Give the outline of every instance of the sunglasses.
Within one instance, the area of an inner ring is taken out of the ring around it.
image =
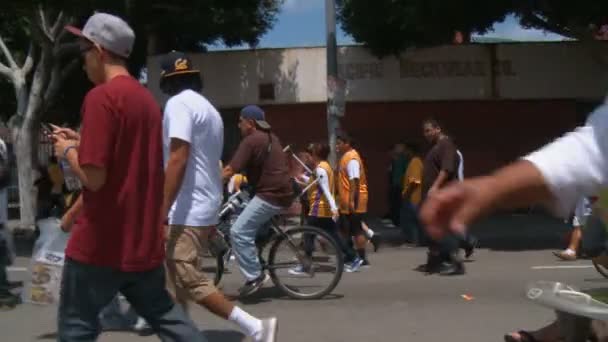
[[[86,53],[96,47],[94,46],[96,45],[86,42],[84,42],[79,44],[79,51],[81,55],[85,55]]]

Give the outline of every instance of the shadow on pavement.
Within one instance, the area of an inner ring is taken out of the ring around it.
[[[53,333],[48,333],[40,335],[37,338],[37,340],[57,340],[58,334],[57,332],[51,332]]]
[[[470,232],[478,238],[479,242],[478,247],[501,251],[511,251],[561,249],[567,245],[567,236],[572,228],[562,220],[540,213],[532,214],[497,214],[476,223],[472,226]],[[389,247],[401,246],[406,243],[401,228],[390,225],[378,218],[369,218],[368,223],[376,232],[380,233],[382,245]]]
[[[230,330],[205,330],[200,332],[211,342],[241,342],[245,340],[245,336],[241,332]],[[57,332],[53,332],[40,335],[37,338],[37,340],[56,340],[58,336]],[[138,335],[130,331],[121,331],[127,334],[133,334]],[[113,330],[113,332],[121,332],[118,330]]]
[[[259,290],[255,293],[247,297],[243,298],[234,298],[244,304],[258,304],[268,302],[273,299],[288,300],[296,300],[284,294],[279,288],[275,287],[266,287]],[[316,299],[315,301],[321,301],[342,299],[345,296],[341,294],[332,293],[320,299]]]
[[[245,335],[240,332],[231,330],[205,330],[200,332],[207,338],[209,342],[241,342],[245,340]]]

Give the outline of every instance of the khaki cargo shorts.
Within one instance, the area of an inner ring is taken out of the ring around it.
[[[184,305],[188,298],[198,303],[210,295],[218,291],[214,285],[213,280],[208,278],[202,270],[202,260],[203,246],[207,245],[208,236],[211,231],[210,227],[200,227],[180,226],[174,225],[166,228],[167,239],[166,242],[166,252],[167,288],[178,301]]]

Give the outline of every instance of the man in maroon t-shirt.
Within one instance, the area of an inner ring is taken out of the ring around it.
[[[120,291],[163,341],[203,341],[202,336],[180,307],[174,304],[165,288],[164,271],[164,241],[161,217],[161,208],[163,188],[163,171],[160,109],[151,94],[127,73],[126,62],[135,38],[132,29],[121,18],[98,12],[88,20],[82,31],[73,27],[65,27],[78,36],[88,78],[97,86],[86,95],[82,108],[82,123],[81,136],[69,130],[56,129],[54,133],[56,155],[69,165],[83,185],[81,216],[71,230],[71,237],[66,250],[59,308],[58,331],[60,341],[94,341],[100,333],[98,318],[100,312]]]

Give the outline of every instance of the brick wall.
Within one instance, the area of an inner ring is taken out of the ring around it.
[[[467,177],[486,173],[550,141],[554,138],[573,128],[580,119],[576,102],[568,100],[534,101],[504,101],[397,102],[391,103],[348,103],[346,111],[347,115],[343,121],[343,126],[357,141],[357,149],[361,152],[369,172],[370,200],[370,214],[382,214],[386,211],[387,171],[389,161],[388,150],[395,141],[415,141],[426,147],[421,134],[421,123],[427,116],[433,116],[442,122],[461,150],[465,159],[465,173]],[[325,104],[266,105],[268,120],[283,143],[302,146],[308,142],[327,139]]]

